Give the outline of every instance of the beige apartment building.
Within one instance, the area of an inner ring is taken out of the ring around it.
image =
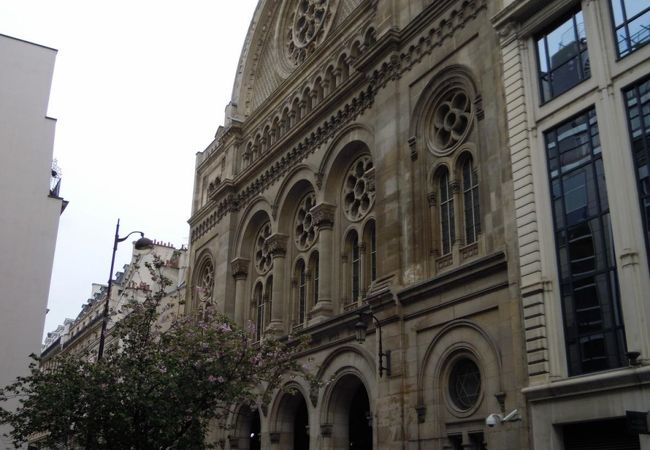
[[[184,308],[178,303],[183,300],[185,293],[185,280],[187,265],[187,250],[183,246],[179,249],[168,243],[153,241],[152,248],[141,250],[133,249],[130,263],[124,265],[122,270],[115,273],[109,298],[106,284],[92,284],[90,298],[81,306],[81,310],[75,319],[68,319],[54,331],[47,333],[41,355],[40,366],[46,369],[50,364],[56,364],[56,356],[64,353],[87,354],[89,359],[94,360],[97,356],[106,301],[109,301],[109,319],[107,323],[107,346],[111,341],[111,329],[128,311],[127,305],[133,301],[141,302],[160,288],[146,265],[152,263],[156,255],[163,261],[162,274],[172,283],[165,288],[166,295],[161,299],[159,324],[164,328],[165,324],[170,324],[174,317],[183,314]]]
[[[232,100],[213,142],[197,156],[192,211],[188,310],[209,300],[242,325],[252,323],[259,339],[305,334],[312,338],[303,362],[323,383],[315,390],[299,377],[285,379],[296,395],[279,390],[268,404],[238,406],[225,427],[212,436],[227,449],[529,449],[528,418],[523,390],[527,380],[513,186],[499,35],[490,20],[505,8],[501,1],[475,0],[293,0],[283,1],[261,0],[256,8],[236,69]]]
[[[523,391],[528,406],[531,445],[535,450],[576,449],[650,449],[650,435],[627,433],[626,414],[631,412],[647,413],[650,408],[650,316],[648,254],[650,221],[648,173],[650,138],[650,45],[650,0],[615,0],[549,1],[523,0],[508,2],[492,20],[499,34],[508,126],[508,144],[512,166],[516,233],[525,336],[527,384]]]

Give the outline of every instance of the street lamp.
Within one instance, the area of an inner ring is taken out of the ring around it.
[[[109,311],[114,265],[118,243],[125,241],[131,234],[139,233],[141,237],[135,242],[135,249],[140,250],[153,248],[153,241],[144,237],[144,233],[140,231],[134,231],[121,238],[119,236],[119,229],[120,221],[118,218],[116,226],[112,256],[106,298],[103,310],[102,324],[99,342],[97,361],[101,360],[103,356],[105,342]]]
[[[382,377],[384,372],[389,376],[391,375],[391,364],[390,351],[383,352],[382,341],[382,332],[380,322],[371,310],[366,312],[360,312],[358,321],[354,324],[356,338],[357,342],[361,344],[364,343],[367,332],[367,318],[370,317],[374,322],[379,334],[379,346],[378,350],[379,372],[380,377]],[[383,364],[385,359],[385,365]]]

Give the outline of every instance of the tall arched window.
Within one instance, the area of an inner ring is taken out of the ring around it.
[[[369,279],[371,283],[376,279],[377,271],[377,253],[376,232],[376,228],[374,220],[370,220],[367,226],[367,239],[369,247]]]
[[[453,243],[455,239],[454,208],[453,201],[453,195],[450,186],[449,173],[446,169],[442,169],[438,177],[438,193],[440,198],[439,205],[440,234],[441,244],[441,254],[444,255],[451,252]]]
[[[255,319],[256,331],[256,339],[259,340],[261,339],[264,325],[264,309],[263,288],[262,283],[258,282],[255,287],[254,292],[254,303],[256,306],[256,315]]]
[[[311,305],[314,306],[318,301],[319,277],[319,255],[318,251],[314,251],[310,258],[310,262],[309,269],[311,276],[311,285],[310,289],[311,297]]]
[[[266,281],[265,292],[264,291],[265,305],[265,325],[271,322],[272,304],[273,300],[272,296],[273,282],[273,277],[269,276]]]
[[[470,244],[476,242],[478,234],[480,231],[480,215],[478,185],[478,178],[473,166],[472,157],[467,157],[462,166],[462,176],[463,194],[464,212],[465,244]]]
[[[351,278],[351,301],[355,302],[358,300],[360,292],[360,257],[359,240],[356,231],[352,231],[349,236]]]
[[[306,270],[304,262],[301,258],[297,263],[295,271],[296,283],[296,291],[297,313],[297,324],[304,324],[306,316],[306,299],[307,289]]]

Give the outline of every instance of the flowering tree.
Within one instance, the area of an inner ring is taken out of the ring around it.
[[[207,305],[198,316],[185,316],[174,320],[163,332],[157,322],[166,281],[160,274],[161,289],[141,303],[134,302],[129,306],[130,312],[114,326],[104,358],[97,362],[89,360],[88,355],[63,355],[50,369],[40,370],[36,360],[31,366],[31,374],[0,390],[0,402],[15,396],[20,398],[20,406],[16,411],[0,410],[0,423],[8,423],[12,428],[11,437],[16,446],[36,434],[42,435],[41,445],[47,448],[128,449],[213,448],[205,439],[209,423],[226,416],[228,406],[266,400],[255,395],[261,386],[265,392],[271,392],[286,374],[302,372],[294,357],[304,343],[269,339],[256,343],[254,329],[242,329]],[[161,262],[157,259],[150,269],[160,271]]]

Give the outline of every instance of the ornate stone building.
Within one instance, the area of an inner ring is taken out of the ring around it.
[[[245,41],[224,126],[219,129],[213,142],[197,156],[191,225],[189,310],[209,300],[241,324],[253,323],[259,339],[307,333],[312,339],[305,356],[324,385],[312,391],[302,379],[287,380],[295,389],[295,396],[279,390],[269,404],[240,407],[229,419],[229,428],[215,435],[229,449],[346,449],[351,448],[528,449],[527,418],[521,388],[526,382],[520,302],[517,236],[513,223],[513,194],[499,39],[491,21],[503,6],[500,1],[474,0],[260,0]],[[516,409],[512,420],[488,429],[484,419],[491,414],[505,415]]]
[[[650,0],[616,0],[548,1],[522,0],[509,2],[493,19],[500,38],[508,121],[508,142],[512,163],[521,293],[525,327],[526,363],[529,380],[524,392],[529,405],[531,439],[534,449],[650,449],[650,435],[627,434],[626,411],[648,413],[650,402],[650,326],[648,251],[650,225],[648,163],[650,148],[650,41]]]

